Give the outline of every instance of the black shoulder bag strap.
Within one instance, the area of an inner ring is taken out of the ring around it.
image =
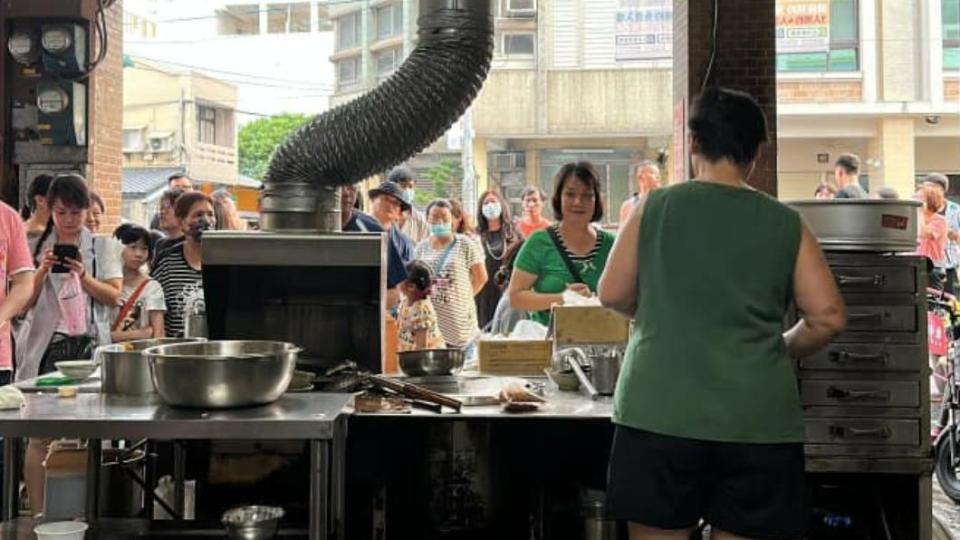
[[[570,258],[560,239],[556,227],[547,227],[547,231],[567,268],[573,278],[575,283],[585,283],[580,273]]]

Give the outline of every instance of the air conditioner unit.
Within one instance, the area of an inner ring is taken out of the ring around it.
[[[505,171],[521,170],[525,168],[525,152],[500,152],[492,154],[493,169],[500,172]]]
[[[168,152],[172,151],[172,137],[168,134],[151,134],[148,138],[148,151],[157,152]]]

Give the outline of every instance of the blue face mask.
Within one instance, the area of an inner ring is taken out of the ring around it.
[[[435,236],[449,236],[452,232],[452,227],[450,223],[442,223],[440,224],[430,224],[429,226],[431,234]]]

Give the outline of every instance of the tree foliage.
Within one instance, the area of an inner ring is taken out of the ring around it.
[[[285,113],[272,117],[259,119],[244,125],[239,131],[238,138],[239,170],[241,174],[257,180],[263,180],[272,154],[279,144],[290,134],[310,119],[310,115]]]
[[[422,207],[428,204],[433,198],[444,198],[459,197],[459,193],[452,193],[453,185],[458,178],[462,177],[462,171],[460,161],[453,159],[443,159],[438,164],[424,172],[422,176],[430,182],[432,189],[428,190],[417,190],[415,197],[415,203],[418,207]]]

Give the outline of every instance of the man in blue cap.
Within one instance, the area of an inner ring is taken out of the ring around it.
[[[400,231],[409,236],[416,245],[430,236],[429,228],[425,217],[420,211],[413,207],[415,188],[415,181],[414,172],[406,166],[398,166],[391,170],[387,177],[387,181],[396,185],[402,190],[403,198],[410,207],[404,211],[398,226]]]
[[[395,184],[385,182],[376,188],[369,191],[368,195],[371,201],[371,216],[354,208],[359,194],[356,185],[343,186],[341,194],[342,230],[350,232],[387,232],[388,240],[387,267],[387,293],[385,306],[388,310],[394,308],[399,301],[400,295],[396,289],[397,285],[406,279],[406,266],[413,258],[413,242],[397,228],[396,224],[401,218],[402,212],[410,209],[410,205],[404,201],[402,190]]]

